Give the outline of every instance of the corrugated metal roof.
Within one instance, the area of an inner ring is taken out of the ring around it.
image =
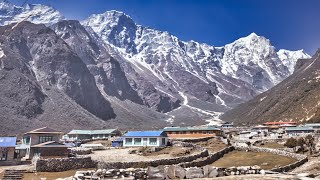
[[[46,127],[41,128],[37,129],[36,129],[28,132],[24,134],[44,134],[48,133],[53,134],[63,134],[63,132],[60,132],[56,130]]]
[[[167,132],[171,131],[204,131],[217,130],[221,130],[215,126],[200,126],[198,127],[167,127],[162,130]]]
[[[115,129],[105,129],[103,130],[73,130],[68,133],[69,134],[82,134],[86,135],[101,134],[111,134],[115,131],[117,130]]]
[[[124,136],[125,137],[158,137],[160,136],[167,137],[166,133],[163,131],[131,131],[127,132]]]
[[[288,127],[284,130],[289,131],[310,131],[315,130],[311,127],[305,126],[302,126],[298,127]]]
[[[290,122],[292,121],[284,122],[280,121],[278,122],[266,122],[262,124],[267,125],[275,125],[288,124],[296,124],[296,122]]]
[[[16,145],[16,137],[0,137],[0,147],[15,147]]]
[[[314,127],[320,126],[320,123],[307,123],[309,124],[305,124],[305,126]]]
[[[61,143],[59,143],[55,141],[49,141],[47,142],[46,142],[32,146],[33,147],[57,147],[64,148],[68,148],[68,146]]]

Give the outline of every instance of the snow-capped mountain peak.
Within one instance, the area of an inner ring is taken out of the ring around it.
[[[53,8],[49,6],[38,4],[27,4],[23,7],[14,5],[6,1],[0,1],[0,25],[5,25],[18,22],[22,20],[27,20],[37,24],[44,24],[48,25],[56,23],[61,20],[65,19],[65,17],[59,12]]]
[[[133,46],[137,27],[135,23],[131,18],[131,17],[122,12],[121,12],[113,10],[111,11],[106,11],[105,13],[99,14],[94,14],[89,17],[85,20],[81,22],[84,26],[89,26],[104,40],[110,42],[115,45],[122,48],[125,48],[127,52],[135,52],[135,47]]]

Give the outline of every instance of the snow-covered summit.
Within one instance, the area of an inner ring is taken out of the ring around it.
[[[312,58],[311,57],[311,56],[306,53],[303,49],[295,51],[291,51],[283,49],[280,49],[277,53],[278,56],[283,63],[284,64],[289,68],[290,73],[293,73],[295,65],[298,59]]]
[[[53,24],[61,20],[65,19],[63,15],[52,7],[39,4],[27,4],[24,6],[17,6],[6,1],[0,1],[0,25],[7,25],[9,24],[18,22],[22,20],[27,20],[37,24],[44,24],[48,25]]]
[[[195,78],[203,83],[208,84],[215,83],[218,87],[219,93],[215,95],[218,103],[222,104],[231,99],[244,97],[244,99],[249,98],[272,87],[287,77],[292,73],[292,69],[297,59],[303,58],[307,58],[308,54],[286,50],[290,55],[280,57],[270,40],[255,33],[250,34],[222,47],[216,47],[194,41],[185,42],[170,33],[143,26],[137,24],[127,15],[123,13],[115,11],[109,11],[102,14],[92,15],[82,22],[83,25],[89,26],[107,43],[111,44],[121,52],[124,52],[123,56],[139,67],[145,67],[163,83],[169,86],[173,84],[176,91],[182,91],[183,87],[186,82],[179,77],[184,72],[191,75],[190,79]],[[188,90],[192,95],[192,90]],[[226,102],[227,104],[233,102]]]

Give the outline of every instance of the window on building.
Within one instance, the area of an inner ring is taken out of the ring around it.
[[[125,140],[125,144],[130,145],[132,144],[132,138],[126,138]]]
[[[39,143],[45,143],[43,142],[53,141],[53,137],[51,136],[40,136],[39,139]]]
[[[134,145],[141,145],[141,138],[134,138]]]
[[[156,145],[157,143],[157,138],[150,138],[149,140],[149,144],[152,145]]]
[[[30,144],[30,136],[26,136],[28,137],[24,137],[23,140],[24,144],[28,144],[26,145]]]
[[[165,145],[166,143],[166,139],[164,138],[162,138],[162,145]]]

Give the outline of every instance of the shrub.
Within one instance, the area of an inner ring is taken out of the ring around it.
[[[291,138],[287,139],[286,143],[283,145],[290,148],[292,148],[297,146],[297,140],[294,138]]]

